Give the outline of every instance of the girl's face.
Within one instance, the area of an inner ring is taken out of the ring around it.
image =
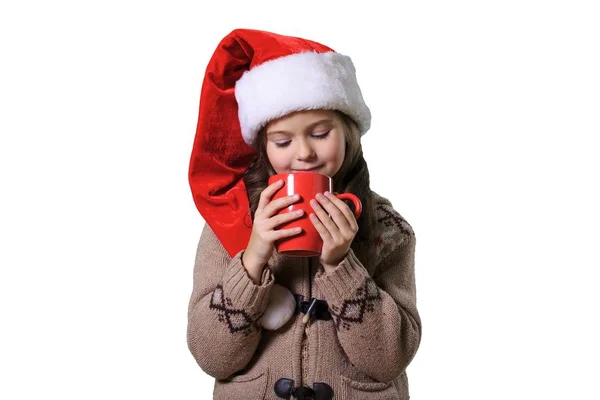
[[[345,155],[345,139],[344,128],[336,112],[325,110],[312,110],[310,111],[299,111],[269,122],[266,126],[266,154],[276,174],[297,171],[312,171],[333,177],[342,165]]]

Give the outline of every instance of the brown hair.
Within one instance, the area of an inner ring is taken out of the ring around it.
[[[351,193],[357,196],[362,201],[363,211],[357,221],[359,230],[352,244],[353,250],[358,251],[358,247],[371,239],[377,221],[375,207],[370,188],[370,182],[367,164],[364,158],[360,138],[360,132],[355,122],[343,112],[335,111],[343,126],[345,134],[346,144],[345,158],[339,170],[332,178],[334,187],[333,191],[339,193]],[[251,216],[253,220],[261,192],[268,186],[268,177],[275,173],[267,157],[266,148],[266,128],[262,128],[257,134],[256,145],[257,154],[252,163],[245,173],[243,177],[249,199]],[[361,261],[365,261],[364,256],[357,255]]]

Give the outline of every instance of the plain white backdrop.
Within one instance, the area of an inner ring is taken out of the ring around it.
[[[192,201],[187,175],[204,69],[220,39],[236,27],[260,29],[316,40],[352,57],[365,98],[373,114],[372,128],[362,140],[374,190],[389,198],[399,212],[412,224],[417,236],[416,268],[418,305],[423,321],[422,345],[408,372],[413,399],[599,399],[599,235],[600,33],[600,14],[595,1],[403,1],[384,6],[375,2],[307,1],[207,2],[202,1],[7,1],[0,6],[0,183],[0,398],[10,400],[47,398],[80,399],[211,399],[213,379],[202,372],[187,349],[186,326],[194,257],[203,222]]]

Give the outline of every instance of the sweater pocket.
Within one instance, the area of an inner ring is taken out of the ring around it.
[[[264,399],[265,397],[268,374],[268,370],[261,372],[252,372],[248,374],[234,376],[228,379],[222,380],[216,380],[213,395],[213,400],[236,400],[244,398],[253,399]]]
[[[349,400],[400,400],[399,395],[393,383],[377,382],[361,382],[352,380],[344,376],[341,376],[341,388],[340,399]]]

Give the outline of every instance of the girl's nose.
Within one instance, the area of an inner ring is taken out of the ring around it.
[[[304,140],[300,142],[298,149],[297,158],[299,160],[309,160],[315,157],[316,153],[315,153],[313,148],[308,141]]]

